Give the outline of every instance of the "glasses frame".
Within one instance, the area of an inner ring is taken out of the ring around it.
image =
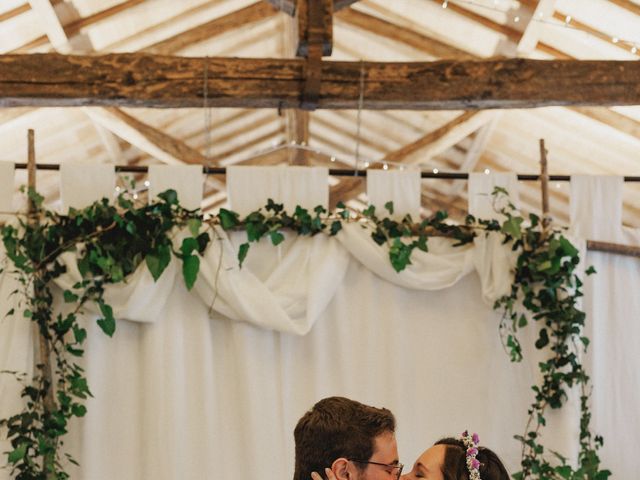
[[[348,459],[351,461],[357,463],[361,463],[370,464],[391,468],[398,469],[398,474],[397,472],[396,480],[399,480],[402,474],[402,471],[404,467],[404,464],[400,463],[394,464],[387,464],[378,462],[361,460],[357,459]]]

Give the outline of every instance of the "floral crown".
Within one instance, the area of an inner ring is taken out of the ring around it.
[[[466,448],[466,463],[469,473],[469,480],[481,480],[479,469],[481,464],[476,458],[478,451],[479,437],[476,432],[471,435],[466,430],[461,434],[460,439]]]

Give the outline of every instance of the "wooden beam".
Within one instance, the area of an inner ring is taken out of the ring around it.
[[[63,26],[61,24],[53,6],[49,0],[29,0],[29,3],[36,19],[45,33],[54,49],[59,52],[66,53],[70,51],[68,43],[68,38]]]
[[[65,56],[57,54],[0,55],[0,107],[29,106],[119,106],[168,108],[202,107],[204,68],[208,70],[208,107],[294,108],[299,106],[304,80],[304,62],[299,59],[197,58],[157,56],[133,53],[98,56]],[[479,61],[447,61],[406,63],[360,62],[323,62],[321,87],[318,108],[339,109],[357,109],[362,67],[366,75],[363,109],[461,110],[465,109],[528,108],[557,105],[568,106],[640,105],[640,61],[582,61],[514,59],[491,59]]]
[[[471,11],[459,5],[450,2],[447,9],[473,21],[503,35],[508,39],[516,44],[520,41],[522,33],[508,25],[501,24],[479,14]],[[537,49],[554,57],[560,59],[568,59],[570,57],[559,50],[542,42],[538,42]],[[439,0],[431,0],[435,2],[439,2]]]
[[[609,0],[609,2],[614,4],[624,9],[625,9],[634,14],[640,16],[640,5],[637,4],[630,0]]]
[[[458,171],[463,172],[469,172],[473,171],[481,157],[496,127],[501,115],[499,114],[493,117],[490,121],[479,129],[474,139],[470,148],[465,154],[465,158],[461,165],[459,166]],[[466,184],[466,182],[454,182],[451,186],[450,191],[450,195],[455,196],[459,196]]]
[[[543,19],[547,19],[553,15],[557,0],[539,0],[536,5],[530,18],[527,25],[525,27],[517,46],[517,53],[522,56],[525,56],[530,54],[536,49],[542,28],[542,23],[538,20]]]
[[[493,119],[496,112],[487,111],[481,112],[470,111],[462,114],[433,131],[426,134],[410,144],[406,145],[395,151],[386,155],[381,161],[393,162],[416,163],[428,162],[432,158],[444,152]],[[420,157],[416,158],[418,153]]]
[[[215,19],[169,38],[156,43],[141,50],[143,52],[161,54],[173,54],[187,47],[197,43],[209,40],[214,37],[244,26],[272,18],[277,14],[277,10],[267,3],[262,1],[259,1],[246,7]]]
[[[146,0],[127,0],[89,16],[75,20],[64,26],[65,31],[68,37],[70,37],[80,32],[82,28],[95,24],[121,13],[132,7],[145,1]],[[48,37],[43,35],[11,52],[14,53],[25,53],[36,47],[46,44]]]
[[[637,139],[640,139],[640,121],[634,119],[610,109],[595,108],[587,107],[577,107],[570,110],[575,111],[594,120],[607,125],[617,130]]]
[[[265,0],[269,3],[283,12],[293,16],[296,12],[296,0]],[[338,11],[342,9],[346,8],[353,4],[359,0],[333,0],[333,11]]]
[[[118,109],[85,108],[87,115],[101,125],[121,138],[157,159],[170,164],[198,164],[207,165],[207,158],[198,151],[149,125]]]
[[[285,113],[286,139],[287,143],[301,144],[308,145],[309,141],[309,112],[297,109],[286,109]],[[307,152],[303,150],[290,149],[288,153],[289,155],[289,163],[293,165],[308,165]]]
[[[476,58],[474,56],[439,40],[427,36],[400,26],[376,16],[365,13],[354,9],[349,8],[341,11],[336,14],[336,20],[373,34],[379,36],[407,45],[415,49],[426,53],[436,58],[457,59],[455,60]]]
[[[298,42],[295,56],[311,58],[310,52],[315,48],[321,49],[315,56],[330,56],[332,52],[333,38],[333,0],[298,0],[296,12],[298,38]]]
[[[445,151],[488,122],[493,118],[495,112],[465,112],[439,128],[424,135],[415,141],[396,150],[384,156],[373,168],[382,168],[383,162],[404,163],[416,163],[427,162],[433,157]],[[331,195],[343,201],[347,201],[363,192],[365,184],[357,178],[343,178],[340,183],[331,189]],[[406,162],[409,157],[414,157],[412,162]],[[420,157],[416,158],[419,153]]]

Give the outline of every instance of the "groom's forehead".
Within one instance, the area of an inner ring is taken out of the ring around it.
[[[398,455],[397,450],[397,444],[394,432],[385,432],[375,437],[374,442],[374,448],[373,455],[378,457],[382,457],[389,462],[396,460]]]

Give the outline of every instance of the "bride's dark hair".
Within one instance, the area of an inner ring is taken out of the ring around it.
[[[442,445],[446,447],[442,471],[445,480],[469,480],[469,472],[466,462],[466,448],[462,441],[454,438],[443,438],[435,443],[435,445]],[[497,455],[491,450],[485,447],[479,446],[476,458],[481,464],[479,469],[481,480],[509,480],[509,475],[504,465]]]

